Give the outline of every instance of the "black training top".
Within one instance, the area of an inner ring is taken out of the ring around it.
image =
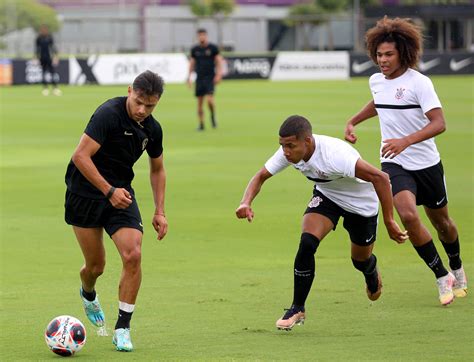
[[[161,125],[151,115],[139,124],[135,121],[129,118],[126,108],[126,97],[118,97],[109,100],[99,106],[92,116],[84,132],[101,145],[98,151],[92,156],[92,160],[99,172],[112,186],[130,189],[134,174],[132,167],[145,150],[151,158],[158,158],[163,152],[162,142],[163,138]],[[102,193],[86,179],[71,160],[67,168],[65,179],[69,191],[82,196],[94,199],[106,198]]]
[[[217,46],[209,42],[208,45],[204,47],[200,45],[194,46],[191,50],[191,56],[195,61],[195,70],[198,79],[203,78],[213,78],[215,75],[215,59],[219,52]]]
[[[52,36],[48,34],[49,35],[39,35],[36,39],[36,54],[38,59],[43,62],[51,61],[54,55],[57,53]]]

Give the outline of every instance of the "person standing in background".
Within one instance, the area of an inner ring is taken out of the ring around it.
[[[57,49],[54,43],[53,37],[50,35],[48,27],[49,26],[42,24],[39,29],[39,33],[36,39],[35,46],[35,54],[37,59],[40,63],[42,70],[42,81],[43,87],[42,94],[45,96],[49,95],[48,83],[47,80],[46,73],[49,73],[51,78],[50,81],[52,85],[53,89],[52,91],[54,95],[59,96],[62,94],[61,90],[58,88],[57,81],[58,76],[56,72],[55,68],[59,63],[59,59],[57,53]]]
[[[199,44],[192,47],[190,56],[191,56],[189,65],[188,84],[190,88],[192,84],[191,76],[194,71],[197,75],[195,89],[195,95],[198,101],[198,118],[199,122],[198,131],[203,131],[205,127],[204,122],[204,112],[203,108],[204,98],[207,97],[207,103],[210,113],[211,123],[213,128],[217,127],[214,96],[215,86],[222,80],[222,57],[217,46],[209,42],[206,29],[198,29],[197,34]]]

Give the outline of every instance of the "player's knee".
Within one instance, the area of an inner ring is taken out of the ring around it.
[[[418,213],[414,210],[406,210],[402,212],[399,212],[400,218],[404,226],[408,229],[415,226],[420,223],[420,221]]]
[[[312,234],[306,232],[302,232],[299,247],[298,254],[303,255],[314,255],[319,245],[320,241],[317,237]]]
[[[84,267],[83,272],[85,272],[92,276],[92,277],[97,278],[102,275],[105,269],[105,260],[101,261],[99,261],[92,263],[86,264],[88,265]]]
[[[122,253],[122,257],[123,263],[126,267],[130,267],[134,268],[139,266],[141,262],[141,248],[138,246],[135,247]]]
[[[433,222],[433,226],[434,226],[438,233],[444,234],[449,232],[452,227],[453,229],[454,225],[452,221],[449,217],[445,217],[447,218],[442,218]]]

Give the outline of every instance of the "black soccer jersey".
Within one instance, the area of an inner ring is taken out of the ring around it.
[[[130,189],[134,174],[132,167],[145,150],[151,158],[158,158],[163,152],[162,142],[163,136],[160,124],[150,115],[140,124],[129,118],[126,108],[126,97],[118,97],[109,100],[97,108],[90,120],[84,132],[102,146],[91,159],[99,172],[112,186]],[[82,196],[96,199],[106,197],[84,177],[71,160],[67,169],[65,180],[69,191]]]
[[[212,43],[208,43],[208,45],[204,47],[199,45],[194,46],[191,50],[191,56],[195,61],[195,70],[198,79],[205,78],[213,78],[215,75],[215,59],[219,52],[218,47]]]
[[[50,35],[39,35],[36,39],[36,54],[38,59],[42,62],[51,62],[53,56],[57,53],[52,36]]]

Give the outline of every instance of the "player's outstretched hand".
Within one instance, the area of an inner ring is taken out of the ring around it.
[[[236,210],[236,216],[240,219],[246,218],[250,223],[253,220],[254,214],[253,210],[251,209],[250,205],[246,204],[240,204],[240,205]]]
[[[116,188],[109,200],[113,207],[119,209],[124,209],[128,207],[132,202],[132,197],[131,195],[126,189],[122,188]]]
[[[345,130],[345,140],[353,144],[355,144],[357,140],[357,137],[355,133],[354,132],[354,126],[350,124],[347,124]]]
[[[153,216],[152,223],[154,228],[158,234],[158,240],[162,240],[165,236],[167,233],[168,227],[168,223],[166,218],[165,215],[161,214],[156,214]]]
[[[400,244],[405,242],[408,238],[408,234],[407,231],[402,231],[398,224],[397,224],[395,220],[392,219],[391,221],[385,223],[385,225],[389,234],[390,238]]]
[[[400,138],[402,139],[388,139],[383,141],[383,146],[381,152],[382,157],[387,158],[393,158],[402,152],[410,145],[408,141],[404,138]]]

